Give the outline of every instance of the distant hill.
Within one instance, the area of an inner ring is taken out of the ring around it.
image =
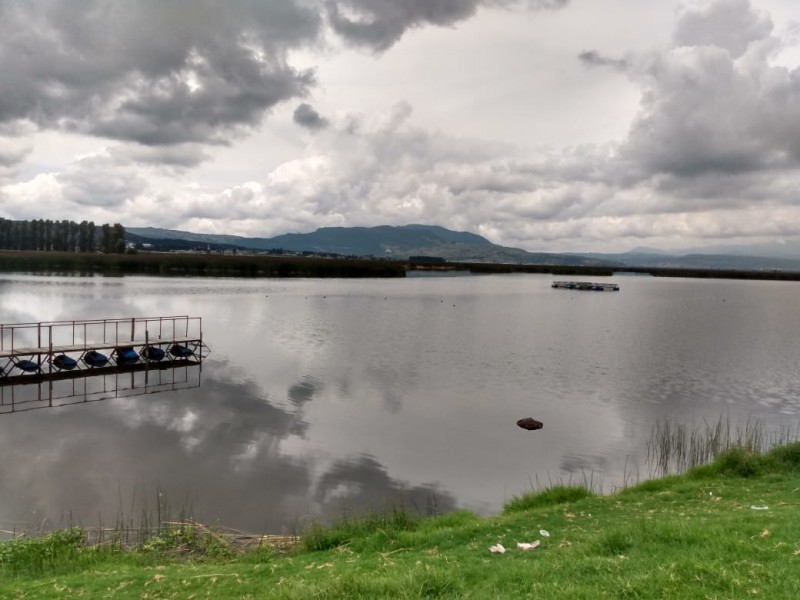
[[[613,254],[591,253],[584,254],[527,252],[521,249],[497,245],[477,234],[449,230],[444,227],[414,224],[402,226],[354,227],[336,227],[322,228],[310,233],[297,233],[280,235],[272,238],[253,238],[229,235],[202,234],[158,228],[126,228],[126,241],[136,243],[146,243],[158,250],[178,250],[199,249],[307,253],[349,256],[366,256],[406,260],[411,256],[436,256],[452,262],[471,262],[581,266],[644,267],[738,270],[760,270],[800,272],[800,259],[774,256],[748,256],[735,253],[700,253],[672,254],[652,248],[638,248],[630,252]]]
[[[696,253],[681,255],[674,255],[661,252],[656,253],[650,251],[646,252],[633,252],[618,254],[588,254],[599,260],[605,260],[634,267],[731,270],[744,271],[773,271],[800,272],[800,259],[786,258],[770,256],[751,256],[731,254],[714,254]]]
[[[499,246],[476,234],[449,230],[440,226],[416,225],[405,226],[343,227],[322,228],[310,233],[283,234],[272,238],[251,238],[228,235],[203,234],[156,228],[126,228],[128,241],[152,244],[156,249],[168,249],[174,244],[175,249],[198,248],[268,251],[304,252],[350,256],[367,256],[405,260],[412,256],[438,256],[450,261],[528,264],[577,265],[590,266],[616,264],[609,260],[567,254],[531,253],[520,249]]]

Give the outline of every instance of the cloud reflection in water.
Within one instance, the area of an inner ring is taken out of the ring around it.
[[[290,453],[282,448],[286,439],[305,437],[309,426],[301,410],[322,385],[311,377],[289,388],[289,404],[283,408],[253,382],[233,382],[226,378],[224,362],[206,361],[202,387],[157,394],[112,399],[83,406],[66,407],[0,416],[0,454],[22,458],[0,463],[1,496],[0,524],[19,527],[57,526],[72,521],[88,526],[113,522],[120,517],[136,520],[142,509],[155,507],[157,493],[165,493],[174,515],[188,505],[194,509],[198,518],[252,531],[290,531],[311,519],[338,516],[344,504],[353,509],[377,508],[402,501],[407,506],[426,508],[436,504],[447,511],[456,505],[452,497],[432,486],[409,486],[393,479],[375,458],[338,459],[327,469],[313,453]],[[333,493],[343,485],[347,493]]]

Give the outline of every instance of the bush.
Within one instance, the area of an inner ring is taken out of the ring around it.
[[[0,543],[0,570],[7,570],[14,574],[37,574],[47,569],[61,570],[60,568],[73,566],[81,558],[90,555],[91,551],[85,544],[85,532],[79,528],[71,528],[52,532],[42,537],[16,540]]]
[[[771,450],[766,456],[775,461],[778,466],[790,471],[800,471],[800,442],[796,442],[777,447]]]
[[[720,468],[720,472],[745,477],[750,477],[756,474],[759,470],[759,459],[757,455],[751,451],[741,447],[734,447],[721,454],[716,462]]]

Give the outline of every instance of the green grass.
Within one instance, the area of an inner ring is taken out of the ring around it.
[[[84,546],[80,535],[69,529],[53,537],[0,544],[0,598],[465,598],[800,598],[800,443],[792,443],[761,453],[739,446],[720,453],[715,462],[690,469],[686,473],[648,481],[607,496],[591,494],[585,487],[560,486],[512,499],[501,515],[485,519],[465,510],[434,518],[416,518],[400,510],[309,528],[302,542],[288,552],[214,553],[174,551],[188,544],[187,532],[176,533],[150,550],[126,551]],[[532,551],[517,550],[516,543],[538,540],[542,546]],[[498,543],[506,547],[506,554],[492,554],[488,547]]]
[[[573,486],[557,485],[537,493],[532,493],[526,494],[512,498],[504,507],[503,514],[509,514],[542,507],[577,501],[594,495],[587,487]]]

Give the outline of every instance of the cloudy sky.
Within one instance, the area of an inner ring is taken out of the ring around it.
[[[425,223],[478,233],[499,244],[543,251],[622,251],[641,246],[671,249],[740,244],[774,244],[790,247],[800,240],[800,4],[793,0],[229,0],[0,0],[0,216],[13,219],[56,218],[255,236],[314,231],[317,227]]]

